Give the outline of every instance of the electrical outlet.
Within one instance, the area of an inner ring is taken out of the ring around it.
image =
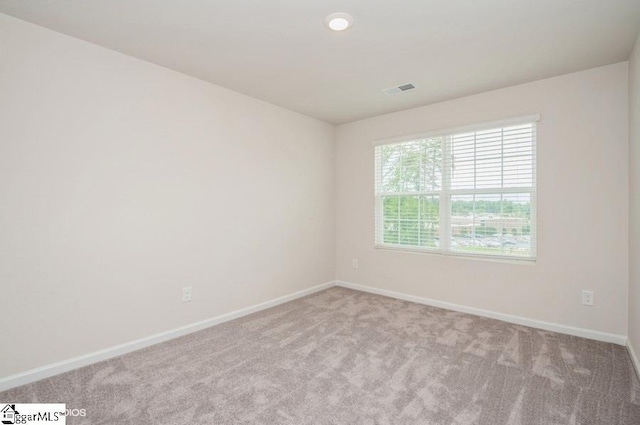
[[[357,269],[359,268],[358,259],[354,258],[352,261],[352,267],[353,269]]]
[[[584,290],[582,292],[582,303],[583,305],[592,306],[594,305],[594,291]]]
[[[192,288],[191,286],[187,286],[182,288],[182,302],[190,302],[192,298]]]

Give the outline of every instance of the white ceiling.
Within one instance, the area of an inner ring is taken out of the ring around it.
[[[170,68],[290,109],[336,124],[525,82],[627,60],[640,27],[640,0],[201,0],[0,0],[0,12]],[[331,33],[323,26],[324,17],[333,12],[348,12],[354,16],[354,27],[342,33]],[[393,96],[382,94],[381,89],[408,82],[414,83],[418,89]]]

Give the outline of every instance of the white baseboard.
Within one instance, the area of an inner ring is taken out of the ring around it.
[[[588,329],[580,328],[516,316],[450,303],[383,289],[342,281],[336,281],[336,286],[357,290],[426,305],[495,319],[507,322],[526,326],[595,340],[623,345],[627,345],[627,337],[623,335],[602,332]]]
[[[66,360],[54,363],[9,376],[0,378],[0,392],[16,387],[66,372],[118,356],[169,340],[238,318],[297,299],[334,286],[335,282],[331,281],[255,305],[195,323],[184,326],[126,343]]]
[[[627,340],[627,347],[638,379],[640,379],[640,361],[637,355],[631,342],[631,340]]]
[[[640,363],[632,345],[628,341],[626,336],[536,320],[420,297],[399,292],[376,288],[364,285],[341,281],[331,281],[265,302],[199,322],[188,325],[116,346],[52,364],[47,365],[9,376],[0,379],[0,392],[13,388],[115,357],[153,345],[210,327],[303,297],[332,287],[337,286],[450,310],[491,318],[525,326],[627,346],[636,370],[640,374]]]

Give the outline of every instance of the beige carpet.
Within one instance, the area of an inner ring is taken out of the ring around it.
[[[340,288],[333,288],[299,300],[149,348],[0,394],[1,401],[24,402],[66,402],[68,408],[87,409],[86,418],[68,419],[68,424],[488,424],[554,424],[640,425],[640,386],[624,347],[524,327]]]

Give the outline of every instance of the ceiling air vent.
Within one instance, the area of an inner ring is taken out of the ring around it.
[[[392,95],[400,93],[411,90],[416,88],[414,84],[410,83],[406,83],[401,85],[388,88],[382,89],[383,92],[388,95]]]

